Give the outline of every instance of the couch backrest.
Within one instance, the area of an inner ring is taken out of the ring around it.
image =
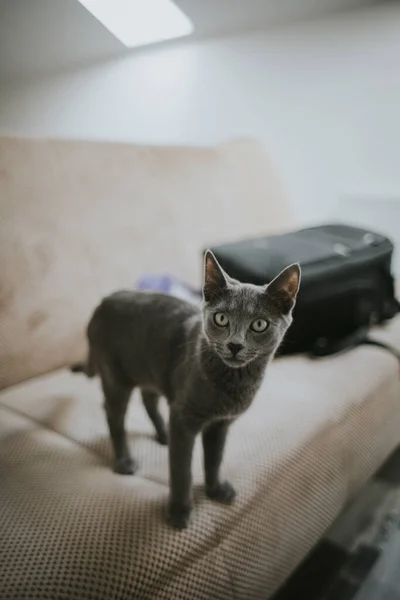
[[[86,350],[85,329],[90,313],[103,295],[122,287],[132,287],[142,273],[167,272],[199,285],[201,277],[200,251],[207,245],[249,235],[282,231],[293,226],[286,196],[276,171],[258,143],[247,141],[233,142],[210,148],[151,147],[98,142],[31,140],[0,138],[0,388],[83,359]]]

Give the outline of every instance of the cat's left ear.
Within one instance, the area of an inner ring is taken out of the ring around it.
[[[289,313],[294,307],[300,284],[301,274],[300,264],[292,264],[286,268],[271,282],[266,286],[266,292],[270,298],[274,301],[283,314]]]
[[[206,302],[221,295],[228,286],[228,282],[229,278],[217,261],[213,253],[208,249],[205,255],[204,270],[204,277],[203,294]]]

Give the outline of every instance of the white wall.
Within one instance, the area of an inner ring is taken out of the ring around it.
[[[235,136],[255,136],[262,139],[276,160],[285,178],[301,222],[324,220],[334,212],[338,199],[353,194],[359,197],[365,193],[400,198],[400,7],[394,4],[277,30],[197,43],[186,43],[169,48],[133,54],[121,59],[26,86],[3,89],[0,95],[0,133],[13,135],[108,139],[168,144],[211,143]]]

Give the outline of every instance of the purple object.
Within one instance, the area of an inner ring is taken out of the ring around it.
[[[150,291],[172,295],[193,303],[198,304],[201,300],[201,293],[196,291],[189,286],[169,275],[144,275],[138,280],[137,288],[144,291]]]

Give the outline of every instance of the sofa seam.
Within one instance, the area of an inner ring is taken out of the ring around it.
[[[77,440],[60,432],[53,428],[48,426],[38,419],[20,410],[5,404],[0,401],[0,407],[28,420],[38,425],[43,429],[51,432],[68,441],[73,445],[85,451],[98,459],[105,459],[102,455],[93,450]],[[165,483],[149,477],[138,474],[135,474],[135,477],[139,478],[164,487],[164,488],[169,487]]]

